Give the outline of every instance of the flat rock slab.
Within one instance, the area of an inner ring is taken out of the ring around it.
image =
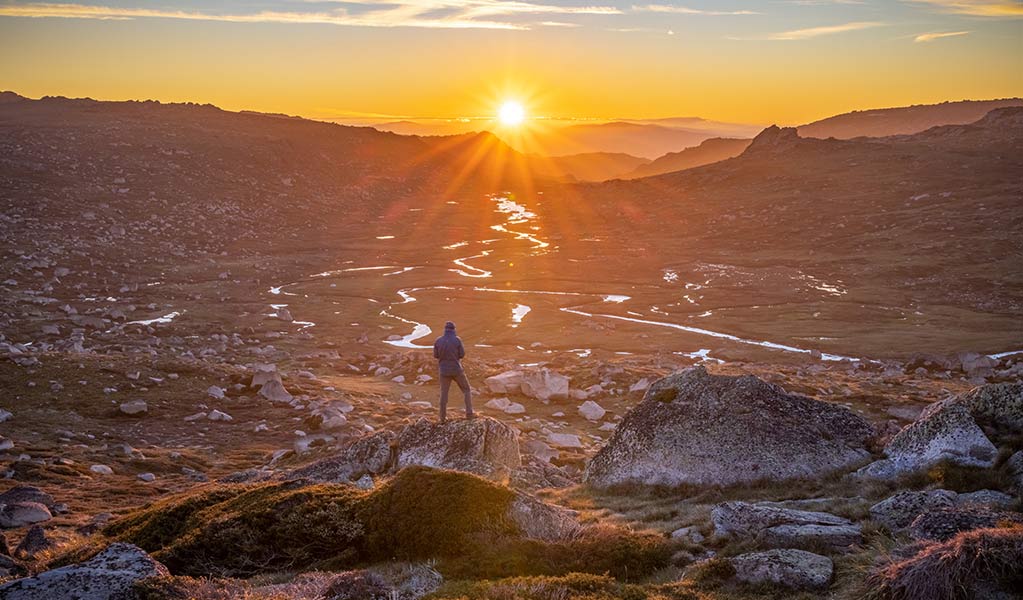
[[[829,585],[833,574],[833,564],[830,558],[805,551],[793,549],[776,549],[762,552],[748,553],[731,558],[730,561],[735,570],[735,579],[747,584],[761,584],[768,583],[796,589],[823,589]]]
[[[806,546],[824,544],[836,550],[845,550],[862,543],[862,527],[858,524],[829,513],[799,510],[742,502],[728,502],[714,506],[711,515],[718,536],[753,539],[769,547],[780,548]]]

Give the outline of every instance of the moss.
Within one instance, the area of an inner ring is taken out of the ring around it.
[[[218,487],[206,488],[198,492],[189,492],[175,495],[159,501],[143,509],[116,520],[103,530],[104,535],[130,541],[149,552],[159,551],[191,529],[199,525],[193,517],[203,510],[235,497],[242,492],[242,487]]]
[[[472,475],[450,471],[441,471],[420,467],[410,467],[403,470],[372,494],[360,508],[360,517],[366,528],[366,546],[369,558],[381,560],[453,556],[460,555],[471,542],[470,536],[483,532],[501,535],[514,535],[518,528],[507,518],[507,512],[514,495],[509,489]]]

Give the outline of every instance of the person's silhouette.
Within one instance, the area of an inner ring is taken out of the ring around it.
[[[439,364],[439,377],[441,389],[440,396],[440,422],[444,423],[446,419],[446,412],[449,390],[452,382],[456,383],[464,394],[466,417],[471,420],[474,416],[471,399],[471,389],[460,361],[466,355],[462,341],[455,333],[455,324],[449,321],[445,323],[444,334],[436,340],[433,347],[435,356]]]

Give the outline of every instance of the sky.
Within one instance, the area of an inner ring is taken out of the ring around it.
[[[698,116],[727,122],[798,124],[851,110],[957,100],[1023,96],[1023,0],[639,0],[632,2],[593,0],[262,0],[248,3],[235,0],[31,2],[0,0],[0,87],[31,97],[54,95],[112,100],[141,99],[211,103],[226,109],[274,112],[324,119],[367,117],[374,119],[488,117],[507,100],[521,101],[530,117],[598,119]]]

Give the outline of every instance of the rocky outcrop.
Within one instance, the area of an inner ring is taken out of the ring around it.
[[[408,466],[417,465],[463,471],[496,478],[506,476],[521,467],[517,430],[497,420],[485,416],[469,420],[448,421],[442,424],[422,419],[405,427],[396,433],[385,431],[361,437],[334,456],[314,462],[287,474],[287,478],[331,482],[354,482],[367,475],[376,476],[391,473]]]
[[[862,476],[886,479],[925,469],[942,462],[963,466],[985,468],[993,467],[997,454],[997,448],[980,424],[994,431],[1018,432],[1023,429],[1023,384],[1015,383],[982,385],[959,396],[934,403],[925,409],[918,419],[898,432],[886,446],[884,452],[887,458],[868,465],[858,473]]]
[[[598,488],[622,483],[728,485],[757,481],[822,476],[832,472],[853,468],[871,456],[865,447],[874,430],[867,421],[842,407],[786,392],[779,387],[752,376],[716,376],[697,366],[657,381],[648,389],[642,402],[624,418],[609,441],[587,465],[585,480]]]
[[[88,561],[41,573],[33,577],[16,580],[0,586],[0,596],[6,600],[51,600],[59,598],[73,598],[77,600],[120,600],[131,597],[130,590],[135,582],[149,577],[170,575],[165,567],[136,546],[124,543],[115,543]]]
[[[570,378],[545,368],[529,370],[518,370],[508,371],[485,379],[484,383],[490,392],[497,394],[520,394],[540,400],[546,403],[553,399],[563,399],[568,397]]]
[[[744,554],[729,559],[735,571],[735,579],[741,582],[751,584],[773,584],[795,589],[822,589],[827,587],[832,579],[833,563],[829,558],[801,550],[791,549],[777,549]]]
[[[486,476],[507,474],[521,466],[517,431],[509,426],[494,419],[482,417],[470,420],[436,423],[423,419],[404,428],[397,437],[396,469],[416,465],[459,470]]]
[[[0,504],[0,528],[15,528],[47,521],[53,517],[50,510],[43,504],[37,502],[23,501],[9,503]]]
[[[843,518],[828,513],[784,508],[759,503],[727,502],[716,506],[712,510],[711,516],[717,536],[750,539],[769,547],[784,548],[825,545],[835,550],[847,550],[862,543],[862,526]]]

